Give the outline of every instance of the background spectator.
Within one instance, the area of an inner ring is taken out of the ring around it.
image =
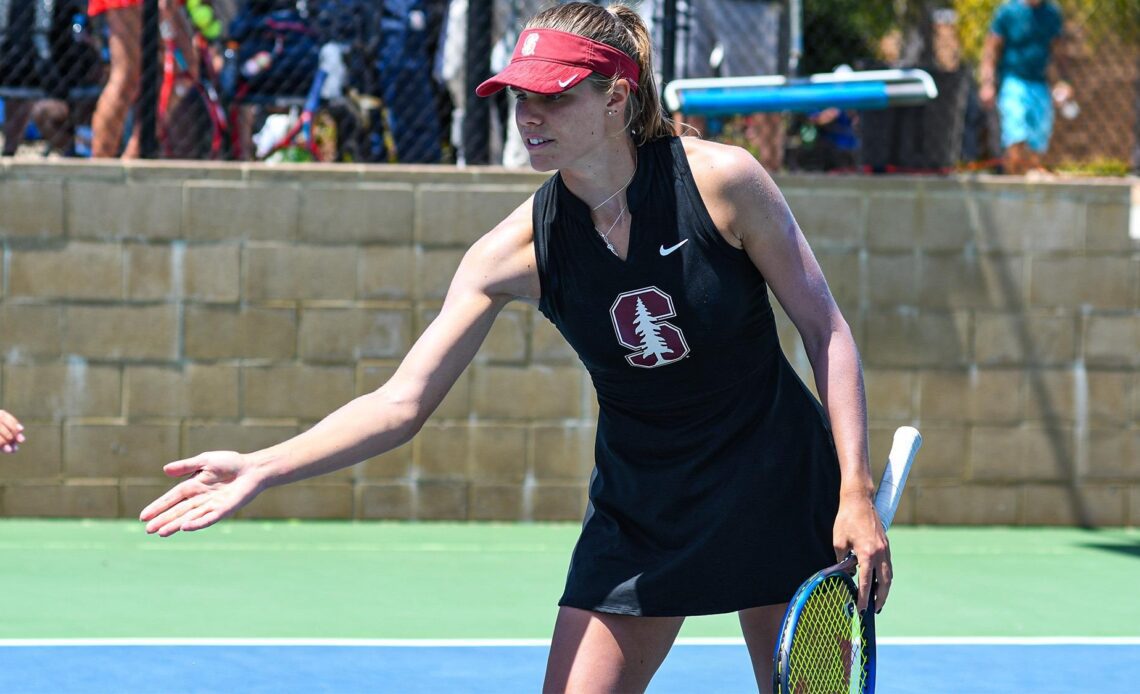
[[[93,118],[93,136],[92,153],[94,157],[117,157],[122,147],[123,133],[128,114],[138,96],[141,76],[142,0],[90,0],[88,11],[90,17],[103,16],[107,26],[110,57],[110,73],[106,84],[98,100]],[[122,155],[127,158],[138,157],[137,130]]]
[[[1051,94],[1048,76],[1063,28],[1063,19],[1060,9],[1050,0],[1007,0],[995,13],[985,44],[981,64],[979,98],[983,106],[992,109],[996,106],[1000,117],[1001,143],[1004,150],[1003,167],[1005,173],[1019,174],[1042,169],[1042,156],[1047,150],[1054,123],[1053,101],[1064,103],[1072,99],[1072,87],[1066,82],[1057,80]]]

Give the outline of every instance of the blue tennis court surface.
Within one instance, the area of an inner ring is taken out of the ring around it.
[[[452,692],[491,693],[536,692],[541,688],[547,644],[541,642],[455,643],[317,642],[228,641],[134,642],[123,642],[0,641],[0,691],[27,694],[66,694],[150,692],[192,693],[221,692],[280,693],[305,692]],[[1140,681],[1140,639],[1011,642],[959,640],[880,644],[878,693],[888,694],[1061,692],[1118,693],[1135,692]],[[737,642],[676,644],[648,691],[658,694],[690,692],[756,692],[745,647]]]

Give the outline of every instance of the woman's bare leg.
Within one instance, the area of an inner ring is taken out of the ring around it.
[[[110,75],[98,100],[93,118],[93,137],[92,152],[94,157],[118,157],[126,116],[138,96],[141,77],[141,57],[142,9],[140,5],[128,8],[109,10],[104,14],[110,32]]]
[[[561,607],[556,622],[543,689],[544,693],[642,692],[667,655],[684,621],[684,617],[639,617],[592,612],[568,607]]]
[[[759,691],[764,692],[771,691],[771,683],[773,671],[773,656],[779,631],[786,608],[786,604],[780,604],[741,610],[738,615],[742,630],[748,649]]]

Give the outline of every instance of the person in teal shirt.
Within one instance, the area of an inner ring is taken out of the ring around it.
[[[1047,150],[1053,127],[1054,117],[1053,102],[1064,103],[1072,99],[1072,87],[1066,82],[1058,80],[1051,91],[1049,73],[1054,67],[1057,45],[1062,35],[1063,19],[1061,12],[1053,0],[1008,0],[995,12],[985,44],[980,72],[981,85],[978,97],[986,108],[997,107],[1001,125],[1001,139],[1004,152],[1003,168],[1006,173],[1021,174],[1042,168],[1042,156]]]

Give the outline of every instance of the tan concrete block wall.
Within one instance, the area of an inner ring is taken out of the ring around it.
[[[435,167],[185,164],[157,162],[3,163],[0,169],[0,405],[22,417],[29,439],[17,455],[0,458],[0,516],[130,517],[169,485],[160,466],[207,449],[257,450],[297,434],[343,402],[381,386],[437,313],[466,247],[532,194],[545,177],[499,170]],[[927,439],[897,517],[903,523],[1140,525],[1140,239],[1140,184],[1136,180],[1027,183],[1006,178],[778,177],[859,343],[865,365],[873,466],[877,475],[897,425],[916,424]],[[535,309],[520,305],[505,309],[473,361],[415,440],[393,451],[318,479],[269,492],[241,513],[245,517],[502,520],[578,520],[585,511],[598,408],[588,376],[558,332]],[[802,343],[778,307],[779,332],[790,361],[814,390]]]
[[[7,293],[12,298],[23,298],[117,300],[123,298],[123,254],[119,246],[79,241],[53,247],[30,248],[13,251]]]
[[[4,237],[11,239],[30,237],[45,239],[62,237],[64,233],[65,206],[64,201],[65,178],[41,180],[26,177],[12,178],[6,177],[0,189],[0,208],[3,212]]]

